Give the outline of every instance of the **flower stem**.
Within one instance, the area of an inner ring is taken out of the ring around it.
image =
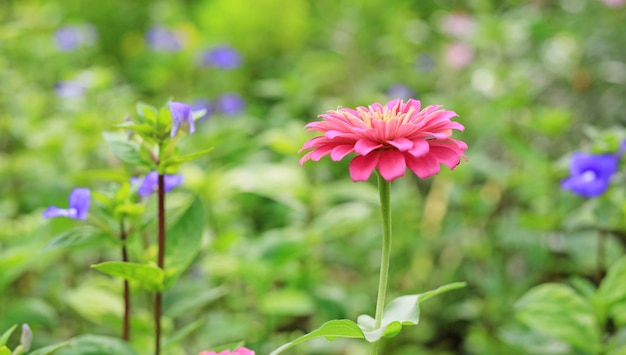
[[[130,294],[129,281],[126,279],[124,279],[124,291],[123,289],[124,305],[123,330],[122,339],[126,341],[130,341],[130,311],[131,307],[130,300]],[[120,237],[122,244],[122,262],[129,262],[126,243],[127,238],[127,234],[125,229],[123,217],[120,221]]]
[[[164,263],[165,257],[166,236],[165,233],[165,189],[164,174],[159,172],[158,179],[158,189],[157,193],[158,197],[158,260],[157,264],[163,271],[165,267]],[[162,303],[162,294],[159,290],[155,295],[154,313],[155,327],[155,355],[159,355],[161,348],[161,325]]]
[[[388,279],[390,256],[392,234],[391,225],[390,198],[390,182],[386,181],[379,173],[378,181],[380,200],[380,205],[382,221],[383,236],[381,260],[380,272],[378,288],[378,293],[376,305],[375,322],[375,329],[381,328]],[[371,355],[377,355],[379,350],[380,340],[371,344]]]

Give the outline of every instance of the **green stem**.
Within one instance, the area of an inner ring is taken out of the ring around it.
[[[130,312],[131,308],[130,297],[130,288],[128,280],[124,279],[123,290],[124,305],[123,326],[122,339],[128,342],[130,339]],[[124,225],[124,221],[123,216],[120,222],[120,237],[122,244],[122,261],[127,262],[129,261],[126,242],[127,242],[127,232]]]
[[[378,181],[380,200],[380,205],[382,221],[383,236],[381,260],[380,273],[379,279],[375,318],[375,329],[380,328],[382,323],[383,311],[385,304],[385,299],[388,280],[389,266],[392,235],[391,224],[390,197],[390,182],[386,181],[379,173]],[[380,340],[372,343],[370,355],[377,355],[379,350]]]

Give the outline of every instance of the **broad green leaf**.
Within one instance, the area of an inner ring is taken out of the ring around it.
[[[418,325],[420,316],[419,304],[435,296],[448,291],[464,287],[465,283],[460,282],[446,285],[430,291],[421,294],[401,296],[391,301],[384,309],[380,328],[375,329],[375,319],[368,315],[359,315],[357,322],[363,331],[366,340],[370,342],[378,341],[382,337],[392,337],[398,334],[404,325]]]
[[[6,345],[7,342],[10,337],[16,328],[17,326],[17,324],[16,324],[12,326],[0,336],[0,346]]]
[[[118,159],[127,163],[134,165],[144,165],[144,162],[139,152],[140,148],[140,144],[137,142],[127,140],[125,135],[111,132],[103,132],[103,136],[109,148]]]
[[[622,257],[609,268],[605,277],[599,287],[598,292],[598,297],[608,309],[616,303],[626,299],[626,280],[626,257]]]
[[[517,312],[517,318],[523,323],[532,329],[564,341],[576,348],[587,353],[596,354],[601,347],[601,336],[593,309],[589,302],[576,293],[573,289],[565,285],[552,283],[546,283],[538,286],[528,291],[516,304]]]
[[[75,288],[68,290],[63,293],[63,300],[71,309],[85,319],[100,326],[107,326],[117,330],[119,326],[123,311],[123,306],[118,292],[115,292],[101,283],[88,283],[86,282]],[[104,280],[110,284],[119,284],[118,280]]]
[[[190,314],[202,307],[223,296],[227,293],[226,289],[223,287],[208,288],[205,287],[201,290],[194,290],[193,292],[183,289],[182,298],[177,298],[177,301],[168,306],[163,315],[170,318],[175,318],[186,314]],[[178,287],[172,292],[180,292],[182,288]]]
[[[107,354],[124,355],[138,355],[138,353],[127,343],[120,339],[106,336],[94,335],[81,335],[70,340],[68,347],[60,351],[58,355],[103,355]]]
[[[309,340],[320,337],[325,337],[329,340],[333,340],[339,337],[344,338],[364,338],[363,330],[354,322],[346,319],[341,320],[332,320],[324,324],[319,328],[305,335],[298,338],[293,341],[283,345],[277,349],[270,353],[270,355],[276,355],[296,345]]]
[[[89,226],[77,226],[79,227],[72,228],[54,237],[51,242],[46,245],[43,250],[45,251],[58,248],[90,244],[104,241],[107,239],[107,235],[99,229]]]
[[[11,355],[11,350],[9,349],[5,346],[0,346],[0,355]]]
[[[319,328],[284,345],[273,351],[270,355],[275,355],[305,341],[320,337],[324,337],[329,340],[333,340],[337,338],[363,338],[370,342],[374,342],[378,340],[383,336],[390,337],[394,336],[401,331],[403,325],[417,325],[419,321],[419,303],[442,293],[463,287],[467,284],[461,282],[446,285],[430,291],[421,294],[402,296],[391,301],[384,309],[382,323],[380,328],[374,329],[375,322],[373,318],[365,315],[359,316],[358,324],[350,320],[333,320],[326,323]]]
[[[187,209],[167,232],[165,270],[166,270],[165,289],[171,288],[184,271],[187,269],[199,251],[204,227],[205,215],[204,205],[200,199],[195,198]]]
[[[48,346],[32,351],[29,352],[28,355],[47,355],[55,353],[56,351],[69,345],[70,344],[69,340],[61,343]]]
[[[173,346],[179,343],[186,337],[194,331],[198,329],[204,323],[205,319],[200,319],[184,327],[177,331],[169,337],[162,343],[162,347],[164,351]]]
[[[123,278],[124,279],[137,282],[148,291],[162,291],[163,289],[164,274],[162,269],[156,266],[152,265],[136,263],[111,261],[93,265],[91,267],[109,275]]]

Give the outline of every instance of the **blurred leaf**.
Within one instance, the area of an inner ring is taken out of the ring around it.
[[[314,313],[315,309],[315,305],[311,296],[307,293],[301,291],[290,289],[286,289],[284,290],[275,291],[262,296],[264,297],[260,300],[259,307],[261,312],[268,315],[293,316],[300,316]]]
[[[123,312],[122,303],[118,293],[108,289],[99,283],[90,282],[81,284],[79,287],[66,291],[63,296],[64,301],[78,314],[92,323],[117,328],[121,321],[121,316]]]
[[[202,202],[199,198],[195,198],[187,209],[169,230],[167,231],[165,268],[166,272],[164,289],[168,289],[172,287],[176,281],[189,266],[199,251],[204,227],[205,215],[205,210]]]
[[[144,162],[139,152],[140,148],[139,142],[129,141],[124,134],[109,132],[103,132],[102,134],[107,144],[115,156],[122,161],[134,165],[144,165]]]
[[[12,326],[0,336],[0,346],[6,345],[7,342],[9,338],[17,327],[17,324],[16,324]]]
[[[90,244],[104,241],[109,238],[107,234],[96,228],[89,226],[77,226],[66,231],[54,237],[51,242],[46,245],[43,250],[45,251],[58,248]]]
[[[11,353],[10,349],[9,349],[5,346],[0,346],[0,355],[11,355]]]
[[[70,340],[68,347],[59,351],[57,355],[102,355],[106,354],[125,355],[138,355],[138,353],[127,343],[121,339],[105,336],[87,334],[76,337]]]
[[[601,347],[600,333],[593,308],[589,303],[568,286],[559,284],[549,283],[537,286],[527,292],[516,304],[518,319],[532,329],[565,341],[580,350],[595,355]]]
[[[215,148],[211,147],[194,153],[182,156],[176,156],[169,159],[168,159],[162,163],[162,169],[165,169],[170,166],[179,164],[184,162],[193,160],[207,154],[213,150]]]
[[[622,257],[609,268],[598,290],[598,297],[608,309],[617,303],[626,299],[626,288],[623,286],[626,285],[626,257]]]
[[[204,323],[204,319],[199,319],[192,323],[187,325],[180,329],[170,336],[165,339],[162,344],[163,351],[165,351],[169,348],[179,343],[186,337],[199,328]]]
[[[213,288],[205,289],[193,292],[186,292],[170,306],[165,310],[164,315],[171,318],[175,318],[187,314],[191,314],[196,310],[221,297],[226,294],[226,289],[223,287],[217,287]],[[176,288],[177,291],[180,288]]]
[[[29,352],[28,351],[28,355],[47,355],[55,353],[58,350],[69,345],[71,341],[68,341],[57,344],[48,346]]]
[[[125,262],[111,261],[93,265],[91,267],[102,272],[116,277],[120,277],[127,280],[138,282],[142,287],[151,292],[163,290],[164,273],[162,269],[153,265]]]
[[[136,103],[136,110],[139,116],[143,118],[144,118],[150,122],[156,122],[158,111],[156,107],[150,105],[140,101]]]

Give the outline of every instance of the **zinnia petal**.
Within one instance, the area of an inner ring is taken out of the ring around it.
[[[350,145],[340,145],[333,148],[333,149],[331,153],[331,159],[334,161],[339,161],[348,154],[352,152],[354,152],[354,146]]]
[[[396,148],[400,151],[403,152],[413,148],[414,147],[414,143],[410,140],[406,138],[402,137],[400,137],[393,140],[387,142]]]
[[[395,150],[382,150],[380,156],[378,164],[378,168],[381,175],[386,181],[391,181],[397,179],[405,174],[406,167],[406,163],[405,158],[403,153]]]
[[[360,155],[351,160],[349,167],[351,177],[353,181],[366,181],[370,176],[379,161],[380,156],[378,152],[374,152],[364,156]]]
[[[381,143],[377,143],[370,140],[365,139],[361,139],[355,142],[357,143],[354,146],[355,152],[360,155],[366,155],[375,150],[383,146]]]
[[[417,175],[420,179],[426,179],[439,173],[440,169],[439,162],[435,157],[429,154],[418,158],[414,157],[410,154],[406,154],[405,157],[407,167]]]

